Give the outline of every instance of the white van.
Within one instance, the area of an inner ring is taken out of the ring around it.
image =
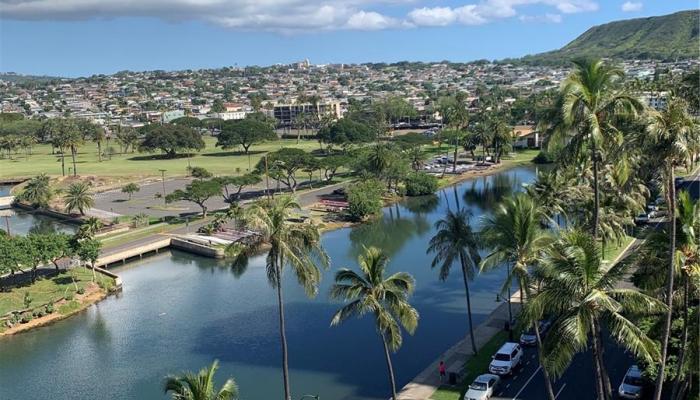
[[[489,372],[494,374],[503,375],[507,375],[512,373],[514,369],[518,367],[522,363],[523,352],[521,346],[517,343],[508,342],[503,345],[493,357],[489,367]]]

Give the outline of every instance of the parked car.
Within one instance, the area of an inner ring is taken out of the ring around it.
[[[635,220],[634,220],[636,224],[647,224],[649,221],[649,215],[645,213],[642,213],[635,217]]]
[[[523,352],[521,347],[518,343],[506,342],[492,358],[492,360],[489,366],[489,372],[494,374],[503,375],[508,375],[512,373],[514,369],[518,367],[522,363]]]
[[[500,381],[499,376],[491,374],[484,374],[477,377],[469,387],[464,396],[464,400],[486,400],[492,397],[496,388]]]
[[[626,373],[618,389],[618,394],[621,398],[632,399],[638,399],[642,396],[643,386],[644,383],[641,372],[637,365],[632,365]]]
[[[522,333],[519,340],[520,344],[524,346],[532,346],[536,345],[537,341],[535,332],[534,328],[530,328],[530,329]],[[539,329],[541,337],[545,337],[544,336],[551,325],[551,322],[548,320],[540,320],[539,323]]]

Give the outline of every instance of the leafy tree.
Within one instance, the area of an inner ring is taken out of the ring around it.
[[[121,125],[117,125],[116,130],[116,139],[119,143],[122,149],[122,153],[127,153],[130,148],[132,152],[136,149],[139,142],[139,132],[133,128],[127,127],[122,127]]]
[[[30,266],[33,261],[32,253],[29,241],[26,237],[20,236],[0,235],[0,273],[5,273],[9,271],[12,274],[20,270],[24,267]]]
[[[140,191],[140,187],[135,183],[131,182],[122,187],[121,192],[124,193],[128,194],[128,198],[129,202],[132,198],[132,195]]]
[[[227,176],[214,178],[221,184],[224,194],[224,201],[231,203],[239,200],[242,190],[246,187],[260,183],[262,179],[260,175],[251,173],[239,176]],[[229,192],[228,186],[232,186],[236,189],[230,192]]]
[[[348,302],[341,309],[337,311],[331,321],[331,325],[337,325],[352,317],[360,317],[369,313],[374,315],[377,332],[382,340],[393,399],[397,399],[393,366],[391,361],[390,352],[396,352],[402,344],[401,327],[412,335],[417,327],[420,314],[410,304],[408,299],[414,290],[415,282],[412,276],[405,272],[398,272],[386,277],[388,259],[382,251],[376,248],[365,248],[363,254],[358,257],[359,273],[346,268],[341,269],[336,273],[335,282],[330,291],[330,297]]]
[[[468,282],[474,278],[476,268],[481,260],[478,250],[478,241],[469,223],[470,213],[467,209],[460,209],[455,212],[449,210],[444,218],[436,222],[435,227],[437,231],[430,241],[427,253],[436,253],[430,268],[440,267],[439,277],[443,282],[448,276],[454,263],[459,263],[461,268],[467,303],[467,311],[470,336],[473,354],[477,354],[477,350],[473,330],[471,300]]]
[[[203,167],[193,166],[195,167],[188,167],[191,176],[197,179],[205,179],[210,178],[214,175]]]
[[[52,139],[52,145],[60,150],[61,160],[62,175],[65,176],[65,151],[73,148],[73,146],[79,143],[81,139],[74,121],[70,119],[53,119],[47,122],[46,128]]]
[[[50,179],[48,175],[44,173],[29,180],[19,197],[20,200],[29,202],[34,208],[47,208],[55,193],[50,186]]]
[[[92,281],[95,282],[96,280],[95,264],[98,260],[100,251],[102,247],[102,243],[98,239],[86,238],[78,241],[75,251],[78,256],[83,263],[89,264],[92,270]]]
[[[148,129],[140,145],[140,150],[149,152],[160,151],[166,154],[167,158],[174,158],[178,152],[194,150],[199,151],[203,149],[205,145],[200,133],[188,127],[180,125],[164,124],[162,125],[157,125],[152,128]]]
[[[238,388],[234,380],[230,378],[225,381],[221,388],[217,389],[215,385],[214,375],[218,369],[219,364],[216,359],[210,367],[202,369],[196,374],[189,372],[179,375],[170,375],[166,377],[163,386],[164,392],[171,395],[171,399],[176,400],[234,400],[238,399]]]
[[[194,117],[186,116],[182,117],[172,120],[170,123],[174,125],[178,125],[191,128],[201,128],[202,126],[202,121],[199,119]]]
[[[409,196],[420,196],[434,194],[438,188],[438,180],[435,176],[422,172],[413,172],[407,176],[405,181],[406,189],[406,194]]]
[[[86,210],[94,206],[94,200],[89,191],[90,185],[84,182],[75,182],[69,186],[64,196],[64,201],[66,209],[66,212],[71,213],[75,210],[79,211],[81,215],[84,215]]]
[[[226,149],[231,149],[241,145],[245,154],[249,154],[251,146],[267,141],[277,139],[277,136],[270,125],[264,122],[258,120],[246,118],[242,120],[230,120],[225,122],[221,132],[218,137],[216,146]]]
[[[283,183],[294,192],[297,186],[296,173],[307,165],[312,155],[298,148],[282,148],[282,149],[272,152],[258,162],[256,169],[257,173],[262,174],[266,172],[275,179]]]
[[[206,217],[208,209],[206,205],[206,201],[213,196],[221,195],[222,187],[218,181],[214,180],[196,180],[186,186],[185,190],[178,189],[167,195],[165,199],[166,203],[170,203],[183,200],[192,202],[198,205],[202,209],[203,217]]]
[[[378,215],[381,211],[383,204],[382,198],[383,188],[382,184],[378,180],[371,179],[358,182],[350,187],[347,194],[348,204],[348,214],[351,220],[356,221],[360,221],[364,219],[368,216]]]
[[[105,139],[105,132],[103,128],[86,119],[77,119],[76,124],[77,128],[83,140],[91,140],[95,142],[97,146],[98,157],[98,161],[101,162],[102,160],[102,143]]]
[[[214,113],[221,113],[225,111],[227,109],[225,109],[223,101],[221,99],[217,99],[215,100],[214,100],[211,108],[211,112]]]
[[[276,290],[278,303],[280,336],[283,356],[282,365],[285,400],[291,400],[291,390],[289,380],[287,342],[285,326],[282,278],[285,266],[290,268],[307,295],[312,297],[317,294],[320,277],[319,264],[324,267],[328,267],[328,258],[320,243],[319,229],[314,224],[298,224],[289,221],[294,213],[300,210],[299,204],[290,196],[278,196],[270,199],[259,200],[246,210],[244,220],[247,226],[260,233],[262,242],[243,248],[235,243],[226,250],[234,256],[234,266],[243,267],[247,264],[250,257],[257,254],[262,243],[267,243],[269,247],[266,259],[267,276],[270,283]]]
[[[319,167],[323,170],[323,174],[326,181],[332,181],[335,176],[340,168],[346,167],[350,164],[350,160],[349,156],[345,155],[337,154],[333,154],[319,159]]]
[[[372,131],[371,127],[364,123],[349,119],[344,118],[338,120],[323,128],[318,133],[319,141],[328,145],[339,145],[344,146],[350,144],[358,144],[370,142],[376,140],[376,133]]]

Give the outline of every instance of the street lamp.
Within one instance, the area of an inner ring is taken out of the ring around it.
[[[166,195],[165,190],[165,172],[168,170],[164,169],[159,169],[160,173],[161,171],[162,181],[162,185],[163,191],[162,193],[164,201],[164,204],[168,204],[167,203],[165,200]]]

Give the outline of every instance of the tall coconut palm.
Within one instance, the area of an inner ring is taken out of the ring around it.
[[[510,308],[510,290],[513,278],[517,279],[523,306],[531,294],[530,285],[529,267],[535,263],[541,251],[552,242],[551,236],[541,228],[542,221],[546,219],[544,211],[533,200],[530,196],[524,193],[519,193],[511,197],[504,199],[492,215],[483,218],[481,236],[482,244],[492,250],[481,262],[480,267],[482,271],[491,269],[505,265],[507,269],[506,279],[501,292],[508,292],[508,300],[509,316],[512,321],[512,314]],[[554,400],[554,395],[548,370],[544,368],[543,372],[547,394],[550,400]],[[537,339],[541,362],[542,359],[542,345],[539,331],[538,320],[533,322]]]
[[[386,277],[388,258],[381,250],[373,247],[365,249],[358,259],[360,273],[345,268],[341,269],[336,273],[335,282],[331,289],[331,298],[343,300],[349,302],[337,311],[331,321],[332,326],[337,325],[351,317],[360,317],[365,314],[373,313],[378,333],[382,341],[386,360],[392,395],[392,399],[396,399],[396,389],[394,373],[390,352],[396,352],[400,347],[402,343],[401,327],[411,334],[416,330],[420,314],[409,304],[408,299],[415,287],[415,282],[411,275],[405,272],[398,272]]]
[[[455,211],[448,210],[445,218],[435,222],[436,233],[430,240],[427,253],[436,253],[431,264],[431,268],[440,267],[439,278],[444,281],[448,276],[453,265],[458,262],[461,268],[467,304],[468,325],[473,354],[477,354],[473,328],[470,292],[468,282],[473,279],[478,265],[481,260],[478,250],[478,246],[476,236],[469,223],[470,213],[466,208]]]
[[[170,375],[166,377],[163,386],[164,393],[170,394],[172,400],[233,400],[238,399],[238,388],[233,378],[229,378],[225,382],[218,390],[215,386],[214,376],[219,366],[218,360],[215,360],[210,367],[204,368],[197,373],[188,372],[178,375]]]
[[[599,356],[602,348],[601,325],[606,324],[612,338],[636,356],[651,363],[660,356],[655,342],[649,338],[625,315],[629,314],[642,315],[666,311],[664,304],[652,297],[632,289],[624,289],[615,287],[623,278],[628,268],[628,263],[618,263],[607,270],[602,262],[599,245],[592,235],[575,229],[562,234],[559,239],[545,250],[533,272],[534,278],[541,282],[540,290],[531,297],[524,310],[525,320],[532,320],[543,314],[553,315],[554,320],[550,331],[543,344],[543,364],[556,377],[561,376],[576,353],[587,350],[589,339],[592,343],[597,397],[602,400],[610,398],[605,387],[604,369],[600,366],[601,360]]]
[[[634,114],[643,110],[643,106],[638,99],[626,93],[617,83],[624,75],[622,69],[606,64],[601,59],[583,59],[574,61],[574,70],[562,85],[559,115],[555,114],[551,116],[554,123],[560,125],[552,131],[553,135],[550,141],[551,146],[561,146],[566,143],[565,149],[572,154],[578,155],[587,151],[592,164],[594,201],[592,231],[595,238],[598,234],[600,200],[599,181],[599,171],[603,156],[601,150],[605,142],[620,142],[623,136],[613,123],[615,117],[621,114]]]
[[[678,198],[678,220],[680,227],[678,247],[676,254],[677,261],[680,265],[683,289],[681,310],[683,314],[683,323],[680,347],[671,398],[673,400],[677,399],[683,381],[688,371],[686,361],[689,339],[689,314],[691,291],[691,271],[696,270],[700,265],[700,238],[698,234],[700,227],[700,203],[693,200],[687,191],[682,191]]]
[[[692,149],[699,140],[698,132],[693,121],[687,113],[687,104],[680,99],[673,98],[668,101],[666,109],[661,112],[652,113],[648,131],[657,148],[660,152],[659,156],[663,163],[665,182],[664,186],[670,219],[669,234],[670,248],[668,274],[666,293],[666,303],[668,307],[661,346],[661,355],[653,400],[659,400],[661,395],[664,380],[668,342],[671,328],[672,310],[672,303],[674,288],[674,281],[676,238],[676,217],[675,168],[683,164],[687,165],[694,156]]]
[[[300,211],[300,206],[293,197],[284,195],[268,199],[260,200],[247,209],[243,218],[247,226],[260,234],[261,242],[269,245],[266,260],[267,279],[277,292],[280,337],[282,350],[282,363],[285,400],[291,400],[288,364],[288,354],[285,324],[282,277],[285,267],[289,267],[310,298],[317,294],[320,275],[319,266],[328,267],[328,257],[320,243],[319,229],[314,224],[302,224],[290,222],[295,212]],[[234,265],[246,265],[249,257],[259,250],[259,245],[249,245],[244,250],[234,244],[228,249],[234,258]]]
[[[90,185],[84,182],[75,182],[70,185],[67,190],[64,197],[64,201],[67,213],[71,213],[75,210],[79,211],[81,215],[85,215],[85,211],[94,205],[94,200],[89,191]]]

